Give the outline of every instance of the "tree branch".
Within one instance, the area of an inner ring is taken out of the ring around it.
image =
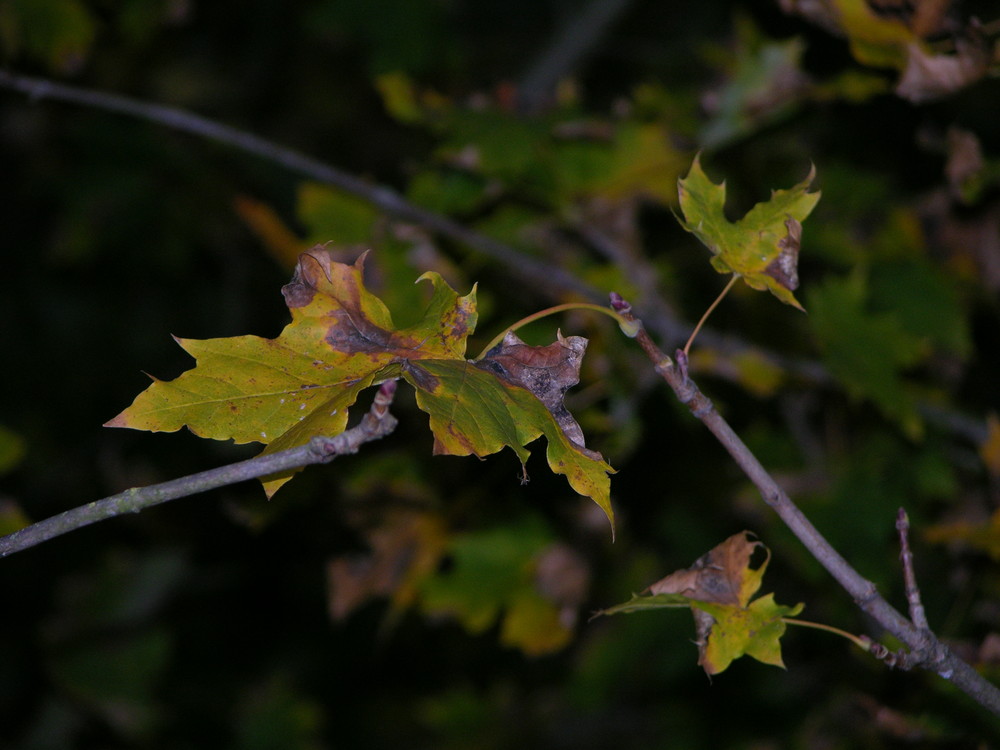
[[[27,94],[32,100],[51,99],[122,114],[227,145],[262,158],[308,178],[330,185],[362,199],[397,219],[418,224],[488,256],[535,284],[543,283],[560,292],[578,294],[597,302],[603,301],[603,293],[561,268],[540,262],[503,243],[469,229],[445,216],[417,206],[389,187],[371,183],[304,154],[247,132],[178,108],[138,100],[118,95],[62,84],[51,80],[17,75],[0,69],[0,86]]]
[[[629,303],[616,294],[611,294],[611,305],[623,318],[637,325],[636,339],[660,376],[666,381],[678,398],[713,434],[759,491],[765,503],[772,508],[809,551],[853,598],[858,607],[909,648],[907,664],[932,671],[951,682],[994,714],[1000,715],[1000,690],[958,657],[928,629],[908,620],[878,593],[874,584],[859,574],[822,535],[782,489],[688,375],[684,351],[678,351],[676,363],[658,348],[632,312]]]
[[[254,135],[181,109],[59,83],[53,80],[16,75],[0,69],[0,86],[26,94],[33,101],[51,99],[122,114],[221,143],[257,156],[303,176],[335,187],[366,201],[400,220],[417,224],[494,259],[535,287],[545,287],[557,297],[570,292],[600,305],[605,302],[605,294],[559,267],[541,262],[508,245],[469,229],[447,217],[412,204],[391,188],[373,184],[299,152]],[[649,264],[621,253],[608,238],[602,238],[598,233],[584,231],[585,238],[620,266],[646,297],[637,308],[647,326],[665,341],[679,343],[691,333],[692,326],[678,318],[655,288],[655,274]],[[814,383],[829,384],[834,380],[820,363],[788,357],[706,328],[700,334],[703,344],[734,355],[752,349],[785,371]],[[982,422],[921,403],[919,408],[924,417],[977,443],[985,439],[986,427]],[[611,22],[613,13],[604,19]]]
[[[128,513],[135,513],[165,502],[248,480],[282,473],[314,464],[329,463],[338,456],[357,453],[362,444],[384,437],[395,429],[397,421],[388,411],[397,383],[393,379],[381,385],[369,410],[358,425],[334,437],[315,437],[305,445],[239,462],[158,484],[129,490],[70,510],[31,525],[0,538],[0,559],[53,538],[96,522]]]

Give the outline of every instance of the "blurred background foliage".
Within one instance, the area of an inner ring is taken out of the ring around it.
[[[675,348],[724,284],[701,246],[674,221],[676,185],[698,150],[712,180],[726,179],[734,217],[817,167],[823,198],[805,226],[800,272],[806,315],[737,286],[691,354],[697,380],[831,541],[897,605],[904,605],[893,520],[900,505],[911,514],[918,573],[932,626],[984,672],[1000,679],[1000,304],[1000,155],[995,4],[881,0],[652,2],[329,0],[202,2],[195,0],[0,0],[0,60],[7,69],[186,108],[322,158],[606,292],[615,289],[633,300],[666,348]],[[433,456],[424,416],[401,394],[398,432],[358,456],[306,472],[268,503],[258,485],[238,486],[76,532],[0,562],[0,746],[7,748],[649,748],[973,748],[1000,741],[992,720],[934,676],[893,673],[829,635],[794,630],[783,639],[787,672],[744,659],[710,682],[696,665],[692,622],[683,612],[646,613],[587,622],[589,613],[622,600],[747,527],[774,551],[764,586],[785,604],[806,603],[805,617],[862,633],[871,625],[770,513],[709,436],[661,386],[633,345],[605,320],[574,313],[521,331],[532,344],[550,342],[556,329],[591,338],[582,381],[568,401],[594,446],[619,470],[611,485],[620,528],[613,544],[601,511],[549,474],[536,448],[525,487],[510,451],[482,461]],[[403,324],[420,310],[419,273],[437,269],[460,293],[480,282],[481,318],[471,353],[517,318],[574,296],[433,231],[388,217],[365,202],[233,149],[97,110],[26,98],[0,91],[3,378],[0,388],[0,529],[4,532],[94,499],[252,455],[247,447],[101,428],[148,383],[142,370],[170,379],[191,364],[167,336],[277,335],[288,317],[279,292],[299,251],[329,241],[349,260],[374,247],[369,281]],[[592,30],[584,57],[550,61],[566,28]]]

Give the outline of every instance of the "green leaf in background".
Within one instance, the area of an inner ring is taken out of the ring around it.
[[[453,561],[448,571],[426,579],[422,585],[420,607],[426,613],[433,616],[447,615],[456,619],[472,634],[482,633],[500,620],[501,641],[532,656],[560,650],[572,638],[572,630],[561,623],[558,606],[539,592],[536,583],[537,559],[553,540],[544,525],[535,518],[526,519],[489,530],[455,535],[450,540],[447,551]]]
[[[20,53],[43,61],[54,71],[65,73],[79,70],[88,54],[96,33],[95,21],[85,4],[75,0],[8,0],[0,4],[0,40],[8,51],[15,54]]]
[[[804,40],[798,36],[781,42],[770,40],[746,15],[735,18],[737,37],[734,50],[731,45],[720,48],[719,56],[725,58],[722,67],[725,82],[704,98],[709,117],[702,130],[699,140],[701,147],[715,149],[786,119],[800,109],[812,87],[812,83],[801,67],[801,59],[806,47]]]
[[[308,182],[302,184],[299,190],[297,208],[299,219],[309,229],[309,242],[342,245],[371,243],[373,230],[379,214],[369,203],[359,198],[320,184]]]
[[[901,325],[909,334],[923,339],[936,349],[962,357],[967,356],[971,348],[967,318],[957,291],[947,276],[921,259],[890,261],[872,265],[868,282],[869,296],[872,308],[879,312],[891,312],[896,315]]]
[[[862,274],[856,273],[844,278],[829,278],[809,293],[810,316],[809,323],[818,340],[826,365],[853,397],[869,399],[885,414],[896,421],[911,435],[919,434],[921,425],[913,397],[905,387],[902,376],[905,369],[916,364],[927,350],[925,341],[904,328],[899,316],[891,312],[879,313],[870,311],[867,283]]]
[[[668,206],[675,205],[677,197],[672,185],[682,171],[688,156],[680,151],[671,144],[671,134],[659,123],[617,123],[609,150],[607,167],[592,178],[586,186],[588,193],[604,200],[624,201],[638,196]]]
[[[260,685],[254,685],[247,693],[238,709],[240,719],[236,722],[238,739],[236,746],[242,750],[317,750],[322,747],[322,732],[325,712],[321,703],[303,691],[295,687],[287,677],[279,675]]]
[[[773,191],[770,200],[757,204],[742,218],[735,222],[728,221],[724,211],[726,192],[725,183],[715,184],[705,175],[697,155],[687,177],[678,181],[680,205],[684,218],[680,223],[711,250],[713,267],[720,273],[732,273],[742,278],[751,288],[769,291],[785,303],[803,309],[792,293],[798,286],[797,265],[802,222],[810,213],[820,198],[820,193],[809,193],[808,189],[815,176],[814,167],[804,181],[787,190]]]

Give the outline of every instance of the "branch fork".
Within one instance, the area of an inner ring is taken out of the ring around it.
[[[909,521],[902,509],[897,519],[910,618],[905,617],[878,593],[873,583],[859,574],[838,551],[834,549],[777,483],[688,375],[686,351],[678,351],[676,364],[656,346],[627,301],[613,292],[610,305],[635,331],[634,337],[652,363],[656,371],[667,383],[676,395],[713,434],[759,491],[765,503],[773,509],[810,552],[852,597],[862,611],[871,617],[887,632],[901,641],[906,648],[895,652],[862,635],[863,647],[890,666],[903,669],[919,667],[932,671],[951,682],[994,714],[1000,715],[1000,690],[958,657],[934,635],[928,626],[913,572],[912,557],[908,541]]]

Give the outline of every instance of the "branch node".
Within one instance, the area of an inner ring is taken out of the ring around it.
[[[855,602],[862,610],[867,612],[867,608],[870,603],[879,599],[880,597],[877,591],[875,584],[870,581],[866,581],[864,589],[860,596],[855,596]]]
[[[677,364],[678,370],[682,378],[682,385],[686,387],[689,383],[689,361],[687,352],[682,349],[677,349],[675,352],[675,360]]]
[[[886,664],[889,668],[907,671],[920,662],[912,652],[908,652],[901,649],[894,651],[890,650],[884,645],[876,641],[865,635],[861,635],[859,638],[873,657]]]
[[[610,304],[611,308],[622,315],[630,315],[632,311],[631,304],[616,292],[612,292],[609,294]]]

